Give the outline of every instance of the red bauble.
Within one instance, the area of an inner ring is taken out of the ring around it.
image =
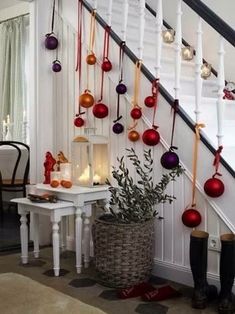
[[[74,119],[74,125],[77,127],[82,127],[83,126],[85,122],[81,117],[78,117]]]
[[[94,65],[96,62],[96,57],[94,53],[93,53],[89,55],[88,55],[86,59],[87,64],[92,65]]]
[[[151,146],[157,145],[158,144],[160,140],[160,136],[158,132],[154,129],[149,129],[145,131],[144,132],[142,136],[142,139],[145,144]]]
[[[105,118],[108,114],[109,110],[108,112],[108,108],[105,104],[101,103],[97,103],[93,108],[93,113],[95,117],[100,119]]]
[[[192,208],[185,210],[182,216],[182,221],[185,226],[192,228],[197,227],[201,222],[201,217],[200,213],[196,210]]]
[[[107,60],[103,62],[101,68],[102,66],[102,70],[105,72],[109,72],[112,68],[112,64],[107,58]]]
[[[133,130],[129,132],[128,135],[128,139],[133,142],[134,142],[138,141],[140,136],[138,132],[134,130]]]
[[[142,112],[140,108],[133,108],[130,113],[131,117],[134,119],[140,119],[142,115]]]
[[[79,103],[81,107],[88,108],[92,106],[93,106],[94,102],[94,98],[89,92],[85,91],[82,95],[80,95],[79,99]]]
[[[150,107],[154,107],[156,101],[155,97],[151,96],[149,96],[145,98],[144,102],[146,106],[147,107],[152,108]]]
[[[207,195],[211,197],[217,197],[221,196],[224,192],[224,185],[222,181],[220,179],[216,178],[211,178],[207,180],[204,185],[204,190]]]

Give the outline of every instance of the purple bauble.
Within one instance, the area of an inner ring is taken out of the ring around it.
[[[122,124],[120,123],[116,123],[114,124],[112,129],[115,134],[119,134],[123,132],[124,128]]]
[[[54,72],[60,72],[62,68],[61,65],[61,63],[57,60],[53,62],[52,69]]]
[[[53,50],[57,48],[58,46],[58,41],[56,37],[50,34],[47,34],[46,36],[45,43],[45,47],[50,50]]]
[[[127,90],[127,88],[125,84],[121,83],[119,83],[116,87],[116,92],[119,94],[125,94]]]
[[[179,162],[179,158],[177,154],[176,153],[171,151],[168,151],[164,153],[161,158],[161,163],[164,168],[168,169],[172,169],[178,166]]]

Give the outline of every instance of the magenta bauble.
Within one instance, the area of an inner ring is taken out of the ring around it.
[[[102,67],[101,65],[103,71],[105,72],[109,72],[112,68],[112,64],[111,63],[108,59],[102,63]]]
[[[60,61],[57,60],[53,62],[52,66],[52,70],[55,72],[60,72],[62,68],[61,65]]]
[[[93,108],[93,113],[95,117],[101,119],[106,117],[107,115],[108,117],[108,108],[105,104],[101,103],[97,103]]]
[[[142,115],[142,112],[140,108],[133,108],[130,113],[131,117],[134,119],[140,119]]]
[[[201,216],[199,212],[195,209],[192,208],[190,209],[185,210],[182,216],[182,221],[185,226],[192,228],[197,227],[201,222]]]
[[[112,129],[115,134],[119,134],[123,132],[124,128],[122,124],[120,123],[115,123],[112,128]]]
[[[161,158],[161,162],[162,166],[166,169],[172,169],[178,166],[179,162],[179,158],[177,154],[175,152],[171,151],[168,151],[164,153]]]
[[[84,125],[85,121],[80,117],[76,117],[74,120],[74,125],[77,127],[82,127]]]
[[[216,178],[211,178],[207,180],[204,185],[204,190],[207,195],[211,197],[217,197],[221,196],[224,192],[224,184],[220,179]]]
[[[53,50],[57,48],[58,46],[58,42],[57,38],[53,35],[51,34],[47,34],[46,36],[45,43],[45,47],[50,50]]]
[[[119,94],[125,94],[127,90],[127,88],[125,84],[121,83],[119,83],[116,87],[116,92]]]
[[[152,96],[147,96],[149,97],[146,97],[144,101],[145,105],[145,106],[150,108],[154,107],[156,100],[156,98]]]
[[[142,136],[142,139],[145,144],[151,146],[157,145],[158,144],[160,140],[160,136],[158,132],[154,129],[149,129],[145,131],[144,132]]]

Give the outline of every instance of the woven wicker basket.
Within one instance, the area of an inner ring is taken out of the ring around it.
[[[107,222],[102,220],[96,219],[93,225],[92,231],[94,244],[94,254],[95,266],[97,273],[98,281],[104,285],[111,287],[120,288],[132,286],[146,280],[150,275],[153,263],[153,245],[154,223],[152,219],[144,223],[122,224]]]

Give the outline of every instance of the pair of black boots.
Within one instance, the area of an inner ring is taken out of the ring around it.
[[[232,299],[232,290],[235,273],[235,234],[225,234],[220,237],[221,243],[220,268],[220,280],[221,288],[219,296],[218,295],[216,287],[207,283],[207,265],[208,243],[209,233],[202,231],[192,231],[190,238],[190,264],[194,282],[194,293],[192,299],[192,308],[204,309],[209,301],[219,298],[218,312],[221,314],[234,314],[234,309]]]

